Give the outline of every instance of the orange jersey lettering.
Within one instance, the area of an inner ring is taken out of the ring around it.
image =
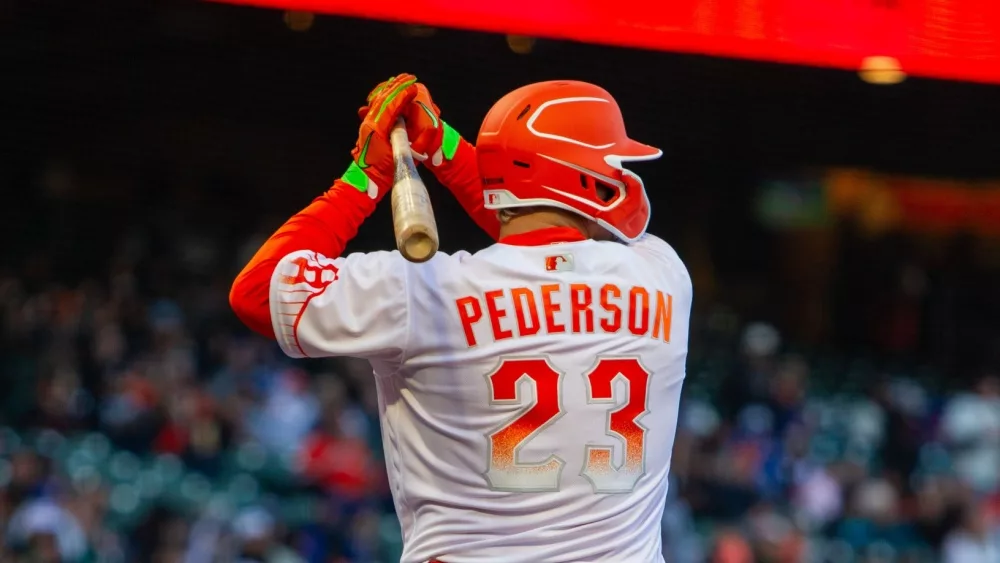
[[[477,345],[476,326],[487,317],[489,321],[480,336],[488,335],[495,341],[532,336],[538,334],[592,334],[597,329],[605,333],[618,333],[624,323],[633,336],[647,336],[669,342],[673,311],[673,296],[661,290],[652,291],[640,285],[627,288],[627,300],[623,300],[624,291],[615,284],[604,284],[597,288],[587,284],[573,283],[568,285],[556,284],[543,284],[536,289],[521,287],[485,291],[481,297],[469,295],[455,300],[459,318],[469,348]],[[596,320],[595,305],[605,314]],[[599,301],[594,303],[595,293]]]

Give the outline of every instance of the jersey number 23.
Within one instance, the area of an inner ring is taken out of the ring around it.
[[[554,454],[541,462],[531,463],[517,461],[518,452],[525,443],[563,415],[563,374],[545,358],[507,358],[487,377],[492,405],[507,405],[523,403],[517,392],[521,379],[527,376],[535,390],[536,402],[488,435],[489,461],[485,476],[492,489],[517,492],[558,490],[560,477],[565,462]],[[614,462],[614,443],[582,445],[585,449],[581,475],[590,481],[595,493],[625,493],[631,491],[645,471],[645,446],[646,430],[638,421],[647,411],[649,372],[636,358],[616,357],[602,357],[591,370],[584,375],[587,387],[587,402],[613,405],[621,401],[614,393],[615,381],[621,378],[626,382],[627,395],[621,407],[607,413],[606,434],[624,448],[619,465]]]

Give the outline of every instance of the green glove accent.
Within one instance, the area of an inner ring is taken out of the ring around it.
[[[370,180],[363,170],[353,161],[341,178],[342,181],[354,187],[359,191],[363,193],[367,193]]]
[[[394,80],[395,76],[391,76],[385,81],[377,86],[368,96],[367,101],[370,102],[380,93],[384,90],[387,85]]]
[[[443,128],[442,147],[441,147],[444,158],[449,161],[453,159],[458,148],[461,138],[460,134],[448,124],[442,120]]]

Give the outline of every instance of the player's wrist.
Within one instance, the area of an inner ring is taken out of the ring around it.
[[[366,170],[361,168],[357,163],[352,161],[348,168],[340,178],[340,181],[356,190],[369,196],[372,200],[376,200],[380,199],[380,195],[387,193],[390,187],[386,181],[381,179],[378,174],[374,179],[368,172],[373,169],[370,167]]]
[[[342,178],[338,178],[325,193],[323,197],[328,198],[333,198],[337,202],[336,207],[341,210],[347,209],[345,206],[355,207],[365,210],[366,215],[374,211],[378,205],[381,195],[375,198],[371,197],[373,190],[359,191],[356,186],[349,184]]]
[[[454,157],[457,151],[461,141],[461,135],[446,122],[441,120],[443,130],[441,150],[444,161],[451,161]]]
[[[422,161],[426,161],[430,168],[434,169],[452,161],[456,154],[461,143],[462,138],[460,134],[444,120],[440,120],[441,134],[440,132],[441,139],[440,143],[429,159],[424,155],[420,155],[414,154],[415,158]]]

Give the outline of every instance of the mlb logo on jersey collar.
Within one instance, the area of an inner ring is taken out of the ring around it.
[[[572,254],[567,253],[565,254],[550,255],[545,257],[545,267],[546,271],[572,271],[574,268],[574,262]]]

